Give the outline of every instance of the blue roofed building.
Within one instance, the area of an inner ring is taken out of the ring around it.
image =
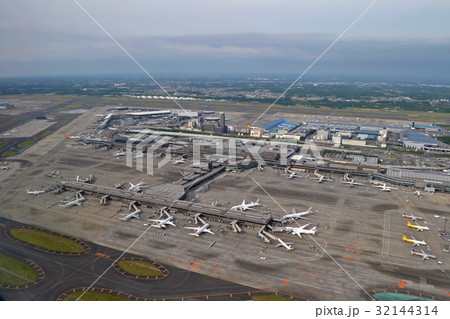
[[[422,133],[418,132],[414,130],[406,130],[406,136],[404,140],[403,141],[404,146],[407,147],[414,148],[418,150],[423,150],[425,146],[426,147],[437,147],[439,146],[439,142],[433,139]]]

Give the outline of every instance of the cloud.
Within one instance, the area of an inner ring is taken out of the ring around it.
[[[333,42],[335,37],[329,34],[283,34],[244,33],[238,34],[197,35],[179,36],[145,36],[116,38],[140,62],[154,72],[198,72],[202,73],[215,72],[263,73],[267,72],[299,74]],[[366,38],[348,37],[341,40],[328,52],[309,73],[316,74],[369,74],[373,73],[393,75],[397,73],[406,77],[423,73],[431,77],[434,71],[437,76],[443,76],[442,70],[449,68],[450,38],[419,39],[405,38]],[[53,69],[60,63],[66,65],[61,69],[67,72],[87,69],[83,66],[89,65],[88,72],[101,74],[115,72],[136,72],[137,68],[115,43],[105,35],[80,35],[69,33],[40,32],[37,37],[35,33],[21,33],[19,37],[11,31],[5,41],[10,44],[0,52],[0,71],[9,63],[19,64],[24,62],[33,69]]]

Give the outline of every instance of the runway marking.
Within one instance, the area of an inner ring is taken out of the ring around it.
[[[196,263],[198,264],[196,264],[192,267],[194,270],[200,267],[201,264],[205,262],[201,260],[200,260]]]
[[[405,285],[408,283],[405,281],[400,280],[399,283],[399,288],[402,288],[403,290],[404,286]]]

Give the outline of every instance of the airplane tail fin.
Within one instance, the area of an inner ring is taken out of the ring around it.
[[[407,240],[407,238],[404,234],[402,239],[404,240]]]
[[[64,135],[65,138],[70,139],[70,137],[66,135]]]
[[[259,203],[260,199],[256,199],[258,200],[254,203]]]
[[[312,228],[311,231],[313,235],[315,235],[317,230],[317,226],[316,226]]]
[[[411,249],[411,254],[415,254],[415,253],[414,249]]]
[[[312,207],[311,207],[306,211],[309,213],[313,212],[312,211]]]

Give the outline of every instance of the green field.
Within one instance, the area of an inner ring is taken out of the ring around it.
[[[54,132],[50,130],[46,130],[44,131],[43,131],[39,133],[34,136],[36,138],[43,138],[53,133]]]
[[[13,285],[25,285],[30,283],[38,279],[38,275],[36,271],[30,266],[20,261],[2,254],[0,254],[0,284]]]
[[[442,137],[437,137],[438,140],[445,143],[450,145],[450,136],[440,136]]]
[[[46,249],[60,252],[73,253],[81,253],[85,251],[85,250],[81,245],[70,239],[66,238],[53,234],[43,231],[35,229],[19,229],[15,228],[10,230],[11,235],[20,240]]]
[[[147,276],[159,276],[163,273],[160,270],[150,263],[149,262],[141,261],[137,261],[123,260],[118,263],[119,266],[127,272],[134,275]]]
[[[16,151],[6,151],[4,152],[3,152],[1,156],[4,157],[13,156],[19,153]]]
[[[381,301],[402,301],[415,300],[419,300],[432,301],[432,299],[430,299],[413,295],[404,294],[398,293],[377,293],[373,294],[373,296],[376,300]]]
[[[18,144],[17,147],[18,148],[20,149],[23,148],[33,145],[35,142],[36,141],[28,140],[30,141],[25,141]]]
[[[292,301],[292,299],[287,298],[275,295],[260,295],[256,296],[252,296],[252,300],[255,301]]]
[[[109,294],[105,293],[93,292],[86,292],[82,297],[80,300],[87,301],[128,301],[128,299],[122,297]],[[77,291],[79,292],[74,292],[64,299],[64,301],[75,301],[84,292],[80,291]]]

